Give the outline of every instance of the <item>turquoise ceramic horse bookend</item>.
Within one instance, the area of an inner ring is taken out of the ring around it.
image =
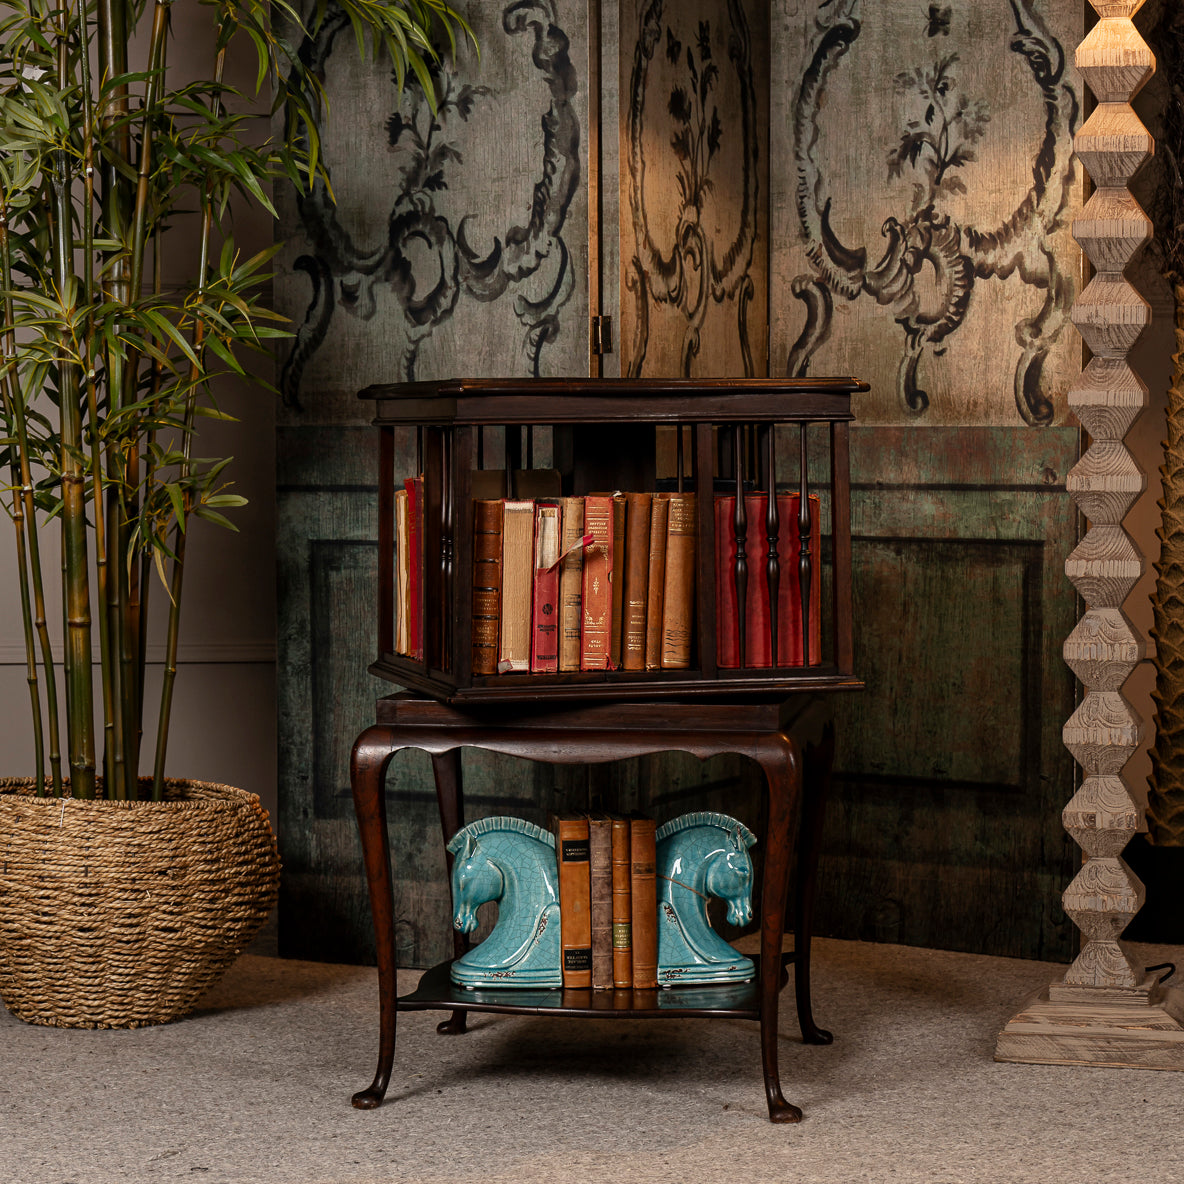
[[[708,898],[717,897],[727,902],[727,920],[734,926],[751,922],[753,869],[749,851],[757,839],[741,822],[726,815],[712,812],[695,812],[674,819],[657,829],[658,981],[660,986],[712,984],[747,981],[755,977],[754,963],[733,948],[711,929],[707,911]]]
[[[498,920],[488,937],[451,964],[451,980],[465,989],[501,987],[559,988],[562,984],[559,895],[554,835],[531,823],[514,817],[493,817],[476,821],[460,829],[446,847],[454,857],[451,884],[455,912],[453,926],[461,932],[472,932],[477,926],[476,910],[482,903],[497,901]]]

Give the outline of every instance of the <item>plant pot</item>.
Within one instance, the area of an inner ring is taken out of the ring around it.
[[[35,796],[33,779],[0,780],[0,997],[11,1012],[27,1022],[64,1027],[111,1028],[163,1023],[187,1014],[256,934],[277,900],[280,864],[268,818],[256,795],[226,786],[186,780],[167,781],[165,802],[124,802]]]

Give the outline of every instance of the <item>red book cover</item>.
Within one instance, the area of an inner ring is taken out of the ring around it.
[[[585,499],[584,529],[586,535],[592,535],[592,541],[585,550],[583,577],[583,626],[581,642],[581,670],[603,670],[611,667],[611,635],[613,532],[613,498],[609,496],[588,495]]]
[[[408,495],[408,635],[408,653],[412,658],[422,661],[424,656],[423,607],[423,521],[424,517],[423,496],[423,476],[405,478],[404,485]]]
[[[790,528],[780,530],[778,545],[781,577],[778,592],[779,609],[778,666],[803,665],[804,655],[799,568],[800,556],[798,514],[800,499],[799,494],[779,494],[777,500],[781,523],[790,522]],[[820,665],[822,661],[821,630],[821,553],[820,504],[818,497],[812,493],[809,497],[810,519],[810,547],[811,575],[809,601],[810,644],[809,665]]]
[[[554,503],[536,502],[534,516],[534,571],[530,670],[535,673],[552,673],[558,670],[559,621],[560,551],[560,506]]]

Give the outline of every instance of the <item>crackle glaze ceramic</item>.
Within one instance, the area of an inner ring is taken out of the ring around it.
[[[754,978],[754,964],[711,930],[707,910],[708,898],[719,898],[727,902],[727,920],[739,926],[751,922],[753,869],[748,851],[756,842],[755,836],[741,822],[729,816],[711,812],[695,812],[674,819],[657,829],[658,981],[660,986],[691,985],[739,982]]]
[[[460,829],[446,848],[455,856],[451,880],[455,929],[469,933],[477,927],[476,909],[491,900],[498,903],[498,921],[487,938],[451,964],[451,980],[465,989],[505,987],[556,988],[562,986],[559,895],[554,835],[531,823],[514,817],[493,817],[476,821]]]

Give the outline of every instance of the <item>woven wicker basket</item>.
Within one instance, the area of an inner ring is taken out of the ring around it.
[[[227,786],[183,780],[168,781],[165,802],[119,802],[34,796],[32,780],[0,779],[0,997],[9,1010],[28,1022],[64,1027],[120,1028],[167,1022],[188,1013],[258,931],[277,901],[280,860],[267,816],[256,795]]]

